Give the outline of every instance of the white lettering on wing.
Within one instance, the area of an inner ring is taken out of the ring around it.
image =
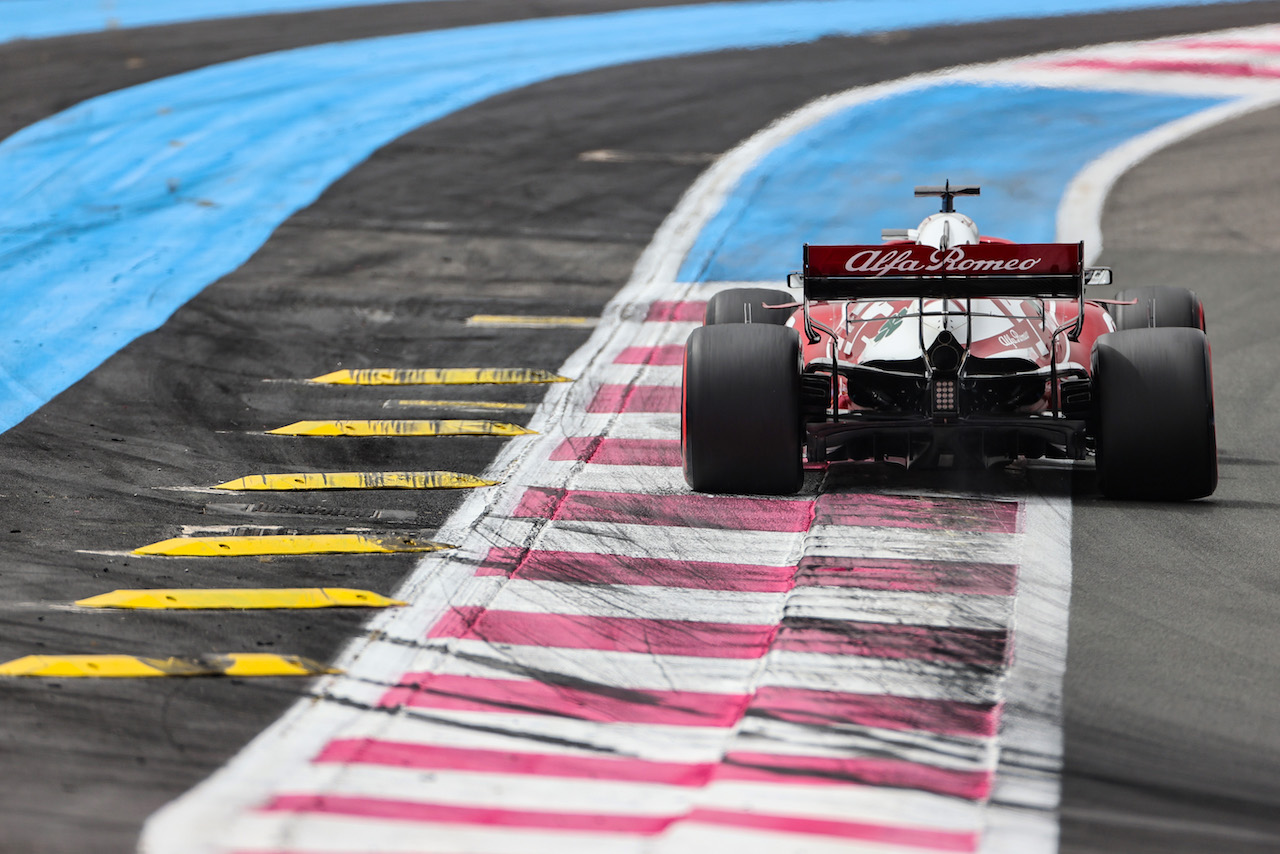
[[[896,249],[867,249],[854,253],[845,264],[846,272],[869,274],[873,277],[897,274],[958,273],[982,274],[1027,272],[1036,268],[1042,261],[1041,257],[994,259],[975,259],[966,257],[963,246],[947,249],[937,249],[930,253],[926,261],[918,260],[910,248]]]

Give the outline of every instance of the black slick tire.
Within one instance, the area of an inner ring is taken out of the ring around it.
[[[1116,295],[1116,301],[1136,301],[1133,305],[1111,305],[1110,309],[1118,331],[1143,328],[1161,328],[1176,327],[1205,329],[1203,305],[1195,293],[1185,288],[1168,286],[1146,286],[1120,290]]]
[[[1092,359],[1094,389],[1097,475],[1100,491],[1109,498],[1167,501],[1201,498],[1212,494],[1217,484],[1217,456],[1209,346],[1203,331],[1192,328],[1143,328],[1101,335],[1095,344]]]
[[[686,345],[682,402],[681,450],[686,481],[695,491],[712,493],[791,494],[799,490],[803,484],[799,337],[793,329],[772,325],[755,323],[706,326],[693,331]]]
[[[765,306],[788,305],[796,301],[794,296],[784,291],[764,288],[736,288],[722,291],[708,301],[704,317],[705,326],[750,323],[784,326],[794,312],[794,308],[765,308]]]

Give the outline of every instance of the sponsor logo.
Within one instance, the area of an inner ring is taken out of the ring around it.
[[[873,344],[879,342],[891,335],[902,325],[903,319],[909,309],[903,308],[883,323],[879,332],[872,340]]]
[[[1023,332],[1019,332],[1015,330],[999,336],[998,339],[999,343],[1007,347],[1013,347],[1028,340],[1031,336],[1027,333]]]
[[[910,248],[866,249],[853,254],[845,265],[846,272],[870,274],[874,277],[897,274],[959,273],[1014,273],[1031,271],[1042,262],[1043,258],[976,259],[966,258],[962,247],[954,247],[945,250],[937,248],[924,259]]]

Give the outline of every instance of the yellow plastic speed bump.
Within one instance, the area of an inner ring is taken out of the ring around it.
[[[531,404],[525,403],[469,400],[398,399],[384,401],[384,407],[424,407],[493,410],[503,410],[526,411],[532,408]]]
[[[258,653],[232,653],[183,658],[150,658],[122,655],[30,655],[0,665],[0,676],[129,678],[170,676],[309,676],[341,672],[311,659],[295,656]]]
[[[300,609],[332,607],[390,607],[407,605],[402,601],[391,599],[369,591],[344,588],[283,588],[279,589],[122,589],[76,601],[77,606],[96,608],[141,609]]]
[[[600,318],[592,317],[562,316],[488,315],[482,315],[469,316],[465,324],[469,326],[481,326],[502,327],[506,326],[527,327],[590,327],[598,324]]]
[[[343,436],[368,437],[444,436],[465,436],[472,435],[513,436],[530,434],[536,432],[514,424],[481,420],[340,420],[336,421],[302,421],[267,431],[267,433],[278,435],[332,437]]]
[[[490,384],[534,384],[566,382],[570,379],[542,369],[514,368],[408,369],[380,369],[341,370],[310,379],[310,383],[350,385],[467,385]]]
[[[360,534],[335,533],[331,534],[182,537],[164,540],[134,550],[132,554],[143,555],[200,557],[327,554],[342,553],[403,553],[426,552],[455,548],[451,545],[401,536],[376,536]]]
[[[234,491],[291,491],[337,489],[430,489],[473,488],[496,485],[499,481],[492,481],[461,473],[438,471],[420,472],[361,472],[272,474],[248,476],[216,485],[215,489]]]

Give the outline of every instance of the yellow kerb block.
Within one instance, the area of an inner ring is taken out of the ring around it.
[[[102,655],[26,656],[0,665],[0,676],[80,678],[132,678],[170,676],[309,676],[340,672],[304,657],[258,653],[233,653],[184,658],[150,658],[122,655]]]
[[[530,434],[535,432],[514,424],[482,420],[338,420],[334,421],[302,421],[267,431],[267,433],[277,435],[330,437],[348,436],[359,437],[419,437],[442,436],[514,436]]]
[[[343,588],[283,588],[279,589],[132,589],[118,590],[76,601],[76,605],[89,608],[204,610],[209,609],[306,609],[332,607],[371,607],[376,608],[402,606],[408,603],[385,597],[371,591]]]
[[[567,378],[546,370],[521,368],[382,369],[340,370],[310,379],[310,383],[349,385],[464,385],[490,384],[535,384],[569,382]]]
[[[429,471],[425,472],[362,472],[270,474],[248,476],[216,485],[216,489],[236,491],[293,491],[316,490],[395,489],[432,489],[473,488],[495,485],[499,482],[455,472]]]
[[[450,545],[408,537],[334,533],[330,534],[188,537],[171,538],[136,549],[132,553],[142,555],[200,557],[327,554],[348,553],[403,553],[426,552],[455,548]]]

